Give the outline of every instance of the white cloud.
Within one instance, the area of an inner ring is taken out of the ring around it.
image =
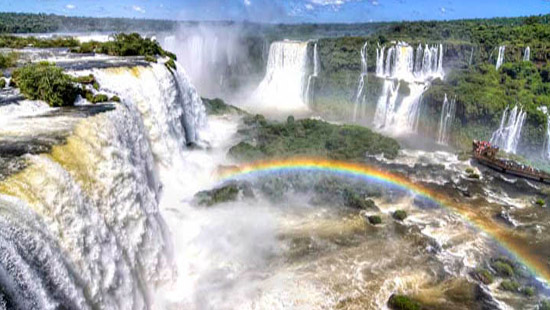
[[[138,6],[134,6],[136,5],[132,6],[132,9],[137,12],[142,13],[142,14],[146,12],[145,9],[143,9],[142,7]]]
[[[306,9],[312,11],[310,10],[314,10],[314,6],[311,4],[309,3],[305,5],[305,7]]]
[[[68,4],[64,7],[67,9],[72,10],[76,8],[77,7],[73,4]]]
[[[244,0],[244,5],[246,6],[250,6],[251,4],[251,0]]]
[[[440,10],[441,13],[444,14],[448,11],[447,10],[445,7],[441,7]]]
[[[370,3],[374,6],[378,6],[380,4],[379,1],[375,0],[370,0]]]

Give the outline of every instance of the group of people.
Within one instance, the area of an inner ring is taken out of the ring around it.
[[[474,148],[474,152],[478,155],[493,157],[494,157],[499,150],[499,148],[495,146],[493,146],[490,142],[486,141],[480,141],[474,140],[473,144]]]

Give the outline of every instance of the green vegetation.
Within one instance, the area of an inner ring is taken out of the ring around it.
[[[169,57],[172,62],[176,57],[174,54],[162,49],[159,43],[148,38],[143,38],[137,33],[132,33],[128,34],[122,33],[113,35],[113,40],[105,42],[100,42],[92,41],[83,43],[72,49],[73,52],[82,53],[88,53],[92,52],[114,56],[144,56],[150,59],[156,56]]]
[[[0,35],[0,48],[6,48],[21,49],[26,47],[45,48],[69,48],[77,46],[80,44],[78,40],[71,38],[60,37],[47,39],[41,39],[34,37],[25,37],[9,35]]]
[[[496,272],[499,276],[506,277],[513,277],[515,273],[514,270],[514,266],[513,262],[506,258],[499,258],[492,261],[491,266]]]
[[[121,101],[120,97],[119,97],[115,95],[116,96],[111,97],[110,100],[110,101],[115,102],[121,102]]]
[[[535,289],[532,287],[524,287],[521,289],[521,293],[526,296],[531,297],[535,295]]]
[[[217,98],[213,99],[201,98],[206,110],[206,112],[210,115],[222,115],[234,113],[237,114],[244,114],[247,113],[238,108],[231,105],[226,104],[222,99]]]
[[[537,199],[536,204],[537,205],[541,207],[543,207],[545,205],[545,201],[542,199]]]
[[[538,308],[538,310],[550,310],[550,300],[543,300],[540,304]]]
[[[233,182],[218,188],[207,191],[203,191],[196,194],[195,197],[200,205],[209,207],[218,204],[227,202],[236,201],[239,197],[241,195],[248,198],[253,198],[254,194],[250,184],[242,182]]]
[[[262,115],[244,117],[244,121],[250,128],[245,132],[249,138],[230,149],[230,155],[240,160],[255,160],[265,158],[303,156],[315,156],[341,160],[361,161],[368,155],[383,154],[387,158],[395,158],[399,150],[399,145],[395,140],[383,136],[363,127],[347,125],[340,126],[317,120],[306,119],[283,123],[267,122]]]
[[[389,308],[393,310],[420,310],[422,309],[420,304],[409,297],[401,295],[392,295],[389,300],[388,303]]]
[[[511,280],[505,280],[500,284],[499,288],[506,291],[514,292],[518,292],[520,288],[520,284],[518,282]]]
[[[492,276],[491,272],[484,268],[478,268],[474,273],[475,276],[478,280],[487,285],[493,283],[494,279],[493,274]]]
[[[377,225],[382,224],[382,220],[380,216],[374,215],[376,216],[368,216],[368,220],[370,224],[375,225]]]
[[[11,53],[0,53],[0,70],[2,69],[6,69],[11,67],[15,67],[18,58],[18,54],[14,52],[9,52]],[[0,75],[1,77],[1,73],[0,71]]]
[[[72,77],[63,73],[63,69],[47,62],[40,62],[42,63],[29,64],[17,69],[13,73],[13,80],[24,96],[29,99],[34,100],[42,100],[46,102],[51,106],[56,107],[73,105],[80,90],[75,85]]]
[[[408,216],[408,214],[403,210],[396,210],[392,215],[392,217],[396,220],[400,221],[404,221]]]
[[[7,83],[6,84],[6,80],[4,78],[0,78],[0,89],[5,88]]]
[[[493,64],[484,64],[474,67],[452,71],[443,82],[434,83],[424,96],[424,101],[427,106],[428,118],[433,119],[441,114],[441,104],[445,95],[456,98],[457,107],[456,120],[454,126],[457,133],[455,143],[464,147],[470,147],[471,139],[489,139],[492,132],[498,127],[504,110],[519,105],[528,113],[527,121],[522,131],[522,139],[520,148],[526,152],[539,152],[545,139],[546,116],[538,109],[542,106],[550,107],[550,81],[548,77],[550,70],[550,65],[538,66],[532,62],[519,62],[506,63],[497,71]],[[425,130],[433,129],[433,125],[424,123]]]
[[[90,75],[84,76],[75,77],[74,80],[77,84],[78,83],[86,85],[91,85],[95,83],[96,83],[96,81],[95,77],[91,74]]]
[[[0,13],[0,33],[43,33],[68,31],[79,32],[116,31],[165,31],[174,29],[177,22],[169,21],[140,19],[108,18],[72,17],[47,14],[9,13]]]

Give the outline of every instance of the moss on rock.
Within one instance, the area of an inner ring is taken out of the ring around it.
[[[372,216],[368,216],[368,219],[369,223],[373,225],[377,225],[382,224],[382,220],[380,216],[376,215]]]
[[[408,216],[407,212],[403,210],[396,210],[392,215],[392,217],[396,220],[400,221],[404,221]]]
[[[212,206],[218,204],[227,202],[236,201],[241,194],[244,197],[250,198],[254,197],[251,185],[245,182],[232,182],[223,186],[210,190],[206,191],[202,191],[196,194],[195,197],[198,201],[198,204],[204,206]]]
[[[422,308],[420,304],[409,297],[402,295],[397,295],[393,294],[390,298],[388,302],[388,307],[393,310],[421,310]]]
[[[246,113],[242,110],[238,108],[231,105],[227,104],[221,99],[217,98],[213,99],[202,98],[202,101],[205,107],[206,111],[209,115],[221,115],[233,113],[238,114],[243,114]]]

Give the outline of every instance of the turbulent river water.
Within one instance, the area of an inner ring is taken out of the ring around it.
[[[382,171],[391,171],[465,206],[485,221],[486,227],[497,227],[507,236],[526,239],[525,251],[517,252],[451,210],[422,199],[413,192],[381,187],[374,199],[384,224],[373,227],[365,218],[371,213],[311,200],[311,195],[291,190],[278,201],[260,195],[210,208],[196,206],[194,194],[219,185],[218,167],[236,164],[226,155],[229,148],[241,139],[242,120],[240,115],[207,116],[201,99],[180,65],[172,72],[162,64],[148,64],[139,59],[103,57],[73,58],[60,51],[35,57],[55,61],[74,75],[94,74],[101,86],[100,92],[121,97],[122,103],[93,106],[84,104],[70,109],[54,109],[40,102],[23,100],[12,88],[0,91],[0,308],[11,309],[386,309],[391,294],[408,294],[434,309],[533,309],[547,292],[545,277],[522,266],[522,285],[535,287],[537,294],[532,298],[498,289],[500,279],[489,285],[479,283],[471,273],[495,257],[508,256],[521,261],[550,255],[548,210],[534,207],[534,199],[548,197],[549,187],[507,177],[475,165],[433,143],[434,150],[427,151],[406,147],[394,161],[368,156],[364,161]],[[403,209],[410,215],[403,223],[392,219],[392,212]],[[480,178],[470,178],[465,170],[473,165]],[[298,89],[292,95],[299,101],[304,90]],[[259,89],[270,86],[265,80]],[[340,180],[355,183],[359,180]]]

